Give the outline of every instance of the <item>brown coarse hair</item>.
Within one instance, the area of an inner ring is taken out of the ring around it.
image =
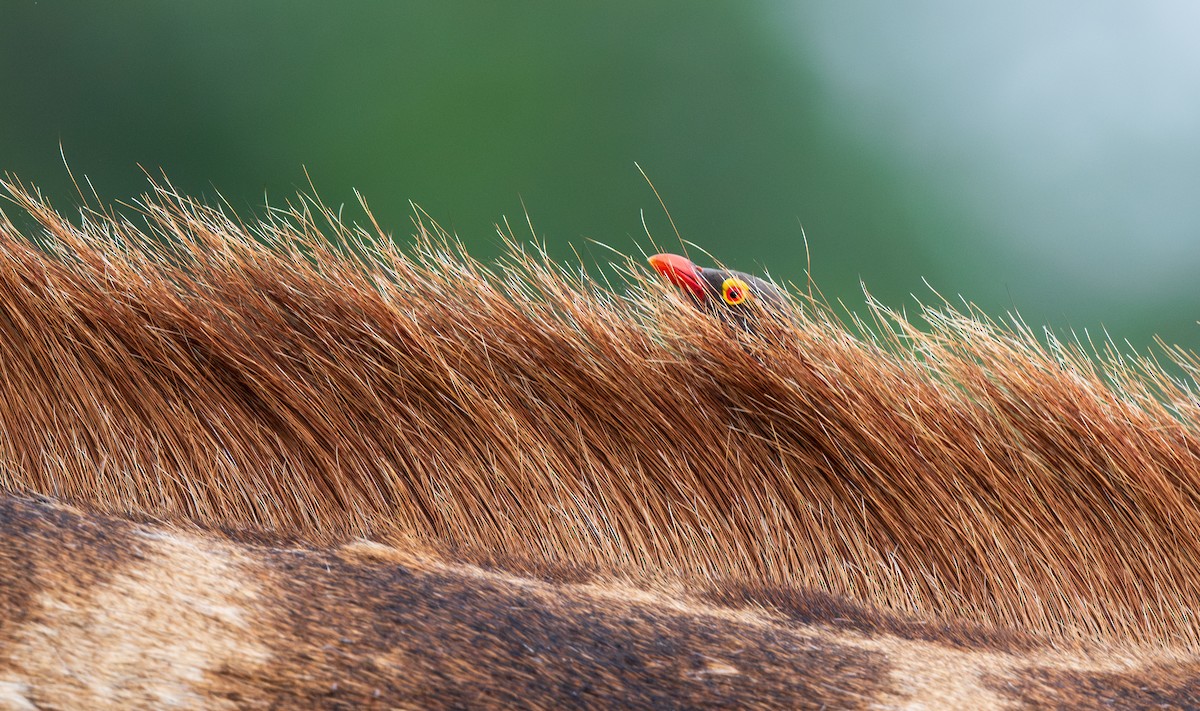
[[[1043,338],[1016,318],[1000,322],[944,302],[923,309],[915,321],[871,301],[866,318],[844,318],[806,289],[792,289],[793,314],[742,329],[698,311],[632,261],[621,266],[627,282],[615,288],[509,239],[508,256],[491,265],[473,260],[427,216],[417,213],[414,245],[400,249],[369,215],[359,227],[305,196],[252,222],[180,195],[164,182],[120,213],[89,205],[69,220],[35,191],[10,178],[2,188],[32,229],[0,221],[0,488],[136,519],[294,538],[312,545],[417,539],[463,560],[535,575],[564,570],[634,581],[670,581],[730,592],[815,590],[892,614],[1013,629],[1060,641],[1100,638],[1196,648],[1200,640],[1200,403],[1194,391],[1195,356],[1164,347],[1158,359],[1124,354],[1109,344]]]

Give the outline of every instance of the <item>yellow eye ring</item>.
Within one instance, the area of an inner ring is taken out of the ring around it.
[[[721,291],[722,297],[726,304],[733,306],[741,304],[750,298],[750,290],[748,284],[742,279],[736,277],[732,277],[727,279],[723,282]]]

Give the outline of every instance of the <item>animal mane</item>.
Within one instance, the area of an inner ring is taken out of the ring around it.
[[[794,292],[795,315],[744,331],[698,312],[632,262],[623,292],[520,246],[510,232],[508,257],[490,266],[471,259],[433,220],[417,215],[414,246],[402,250],[369,216],[362,228],[307,197],[250,223],[158,184],[123,213],[85,206],[75,222],[57,213],[39,193],[10,178],[2,192],[38,226],[23,232],[4,216],[0,228],[0,489],[139,520],[336,545],[352,540],[419,541],[452,559],[535,576],[585,575],[710,591],[713,601],[763,603],[814,590],[890,615],[1027,633],[1062,647],[1093,639],[1197,651],[1200,642],[1200,401],[1194,391],[1195,356],[1164,347],[1168,363],[1039,336],[1019,320],[1001,323],[945,303],[921,309],[919,324],[872,301],[866,318],[846,322],[818,297]]]

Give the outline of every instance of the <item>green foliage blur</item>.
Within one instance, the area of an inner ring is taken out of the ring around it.
[[[503,218],[524,226],[524,210],[557,259],[611,260],[593,240],[630,254],[652,249],[642,219],[661,248],[678,250],[678,241],[635,161],[650,175],[683,235],[730,266],[804,284],[806,259],[801,225],[810,245],[813,277],[827,296],[862,311],[862,285],[886,305],[912,310],[917,302],[961,295],[995,317],[1016,309],[1032,327],[1108,333],[1142,351],[1156,334],[1194,350],[1200,348],[1200,297],[1191,276],[1200,262],[1200,61],[1193,43],[1196,13],[1182,2],[1103,10],[1081,2],[1052,12],[1028,1],[973,14],[950,2],[691,2],[523,3],[230,1],[89,3],[6,1],[0,21],[0,169],[39,185],[62,211],[77,200],[59,153],[108,200],[123,200],[146,189],[144,173],[164,171],[179,189],[216,200],[218,192],[246,217],[308,188],[305,168],[326,203],[354,205],[352,187],[362,191],[384,228],[406,240],[412,200],[461,237],[475,256],[489,258],[500,250],[494,225]]]

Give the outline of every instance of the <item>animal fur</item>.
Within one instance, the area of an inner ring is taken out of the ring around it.
[[[11,708],[571,706],[945,706],[1182,707],[1200,705],[1200,398],[1155,362],[1053,341],[1044,347],[1020,321],[1005,326],[942,306],[925,310],[923,329],[875,304],[871,323],[844,324],[819,300],[797,295],[796,317],[740,330],[693,310],[668,288],[634,270],[622,295],[519,248],[492,268],[470,260],[429,220],[416,220],[417,246],[402,253],[372,220],[370,231],[347,225],[318,202],[305,200],[250,225],[158,186],[124,217],[89,206],[74,223],[13,181],[2,188],[37,228],[22,234],[7,217],[0,224],[0,699]],[[1195,374],[1194,356],[1167,349],[1174,366]]]

